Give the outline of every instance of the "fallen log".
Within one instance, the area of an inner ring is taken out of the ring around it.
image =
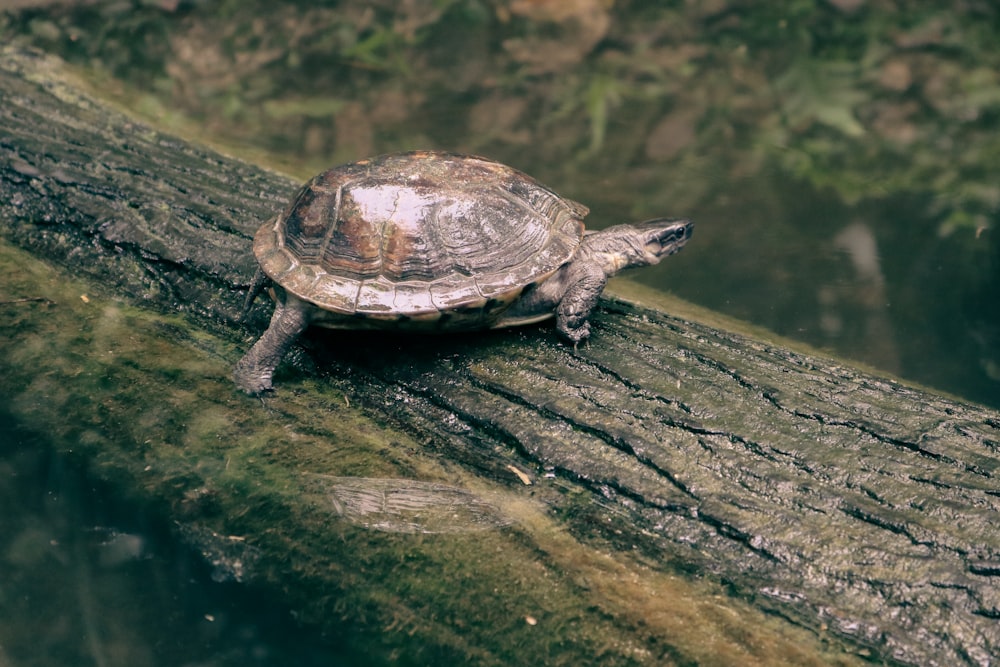
[[[311,331],[302,350],[278,370],[276,394],[259,402],[237,393],[228,377],[233,364],[267,322],[269,304],[259,303],[247,325],[237,318],[254,267],[248,243],[254,229],[283,206],[296,186],[290,179],[149,128],[87,95],[56,60],[6,47],[0,55],[0,266],[4,288],[0,380],[11,420],[83,461],[125,496],[162,514],[226,576],[279,591],[291,607],[370,662],[510,664],[850,664],[860,657],[900,664],[988,664],[1000,651],[1000,536],[992,529],[1000,502],[1000,414],[906,385],[766,337],[608,298],[593,319],[593,339],[576,350],[560,343],[550,327],[427,338]]]

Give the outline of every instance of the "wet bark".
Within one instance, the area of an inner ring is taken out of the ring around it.
[[[437,338],[313,331],[276,377],[277,393],[262,403],[233,392],[225,375],[267,321],[269,304],[259,302],[249,324],[237,322],[244,291],[254,272],[248,241],[255,227],[282,208],[296,185],[287,178],[147,128],[80,94],[48,59],[7,49],[0,58],[0,232],[8,242],[66,270],[64,285],[80,279],[111,303],[122,299],[120,336],[142,341],[108,359],[80,352],[72,364],[31,351],[31,335],[58,336],[60,310],[77,322],[90,351],[107,320],[89,315],[27,270],[7,267],[4,280],[31,293],[6,295],[8,351],[2,358],[10,415],[28,429],[49,432],[55,447],[90,457],[98,474],[173,517],[182,536],[235,577],[284,591],[290,604],[320,624],[346,624],[390,655],[513,664],[530,651],[542,662],[578,664],[584,654],[614,665],[727,660],[667,634],[670,620],[658,617],[652,588],[678,572],[704,577],[729,591],[730,602],[791,621],[778,657],[744,645],[731,654],[767,661],[850,660],[845,650],[900,664],[986,664],[1000,652],[1000,534],[994,527],[1000,504],[1000,414],[888,380],[840,362],[607,298],[594,318],[592,341],[576,350],[559,342],[551,326]],[[489,504],[461,503],[477,518],[446,541],[399,545],[405,526],[353,520],[344,505],[359,477],[452,479]],[[522,634],[539,613],[562,624],[556,640]],[[447,580],[452,591],[424,591],[421,577]],[[570,611],[539,592],[545,585],[577,606]],[[822,654],[793,648],[802,629]],[[14,303],[40,294],[56,305]],[[734,635],[752,631],[714,620]],[[201,355],[211,372],[189,368]],[[623,583],[630,575],[644,580],[632,589]]]

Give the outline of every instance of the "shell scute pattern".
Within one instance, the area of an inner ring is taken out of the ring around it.
[[[295,295],[333,313],[369,316],[380,319],[437,317],[442,312],[478,310],[488,318],[488,301],[500,310],[515,299],[526,285],[545,279],[573,256],[581,240],[586,207],[562,198],[519,171],[485,159],[436,153],[412,153],[384,156],[324,172],[305,185],[290,206],[275,222],[260,229],[254,248],[264,272]]]
[[[437,309],[443,312],[470,306],[480,307],[485,301],[481,291],[474,281],[461,276],[456,276],[449,278],[443,278],[436,281],[430,287],[431,300]]]
[[[360,280],[377,276],[381,266],[381,258],[384,228],[384,221],[380,219],[369,219],[364,217],[351,194],[340,189],[335,202],[327,202],[330,207],[330,218],[322,252],[321,267],[331,274],[351,279]]]
[[[284,217],[285,243],[290,253],[301,262],[313,262],[318,260],[324,237],[331,224],[334,210],[327,202],[327,194],[310,187],[304,187],[296,198]]]

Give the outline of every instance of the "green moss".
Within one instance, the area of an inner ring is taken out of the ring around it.
[[[124,496],[168,516],[181,534],[218,567],[280,593],[304,620],[333,633],[368,664],[523,664],[526,655],[533,664],[820,664],[814,638],[770,620],[740,602],[719,598],[717,588],[670,576],[597,544],[580,542],[548,515],[547,494],[574,494],[573,484],[530,486],[492,482],[436,457],[405,435],[376,423],[329,391],[283,391],[261,403],[237,393],[227,376],[238,351],[231,342],[196,330],[182,318],[145,311],[117,302],[0,243],[0,279],[13,296],[45,297],[46,301],[0,303],[3,334],[9,342],[0,355],[0,374],[12,417],[25,428],[45,434],[54,450],[77,457]],[[351,522],[308,482],[316,475],[409,478],[453,485],[494,507],[505,520],[492,529],[434,534],[379,532]],[[27,541],[18,552],[31,554]]]

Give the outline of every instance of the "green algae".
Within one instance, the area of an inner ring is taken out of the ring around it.
[[[259,403],[234,391],[227,374],[239,351],[231,341],[204,333],[164,336],[165,332],[193,331],[184,318],[137,309],[92,289],[4,244],[0,246],[0,279],[13,297],[43,297],[47,302],[3,301],[3,390],[19,425],[43,434],[54,450],[86,462],[92,473],[119,490],[123,498],[174,518],[179,532],[229,577],[280,591],[303,620],[335,634],[371,663],[424,664],[439,661],[482,664],[732,664],[821,664],[832,657],[806,648],[813,640],[715,592],[711,585],[693,584],[575,539],[554,521],[539,498],[573,486],[536,487],[472,476],[456,465],[421,452],[421,445],[353,409],[334,392],[287,391]],[[492,528],[466,533],[404,535],[369,529],[335,511],[309,487],[316,474],[358,480],[359,475],[403,480],[416,474],[428,488],[459,488],[496,512]]]

